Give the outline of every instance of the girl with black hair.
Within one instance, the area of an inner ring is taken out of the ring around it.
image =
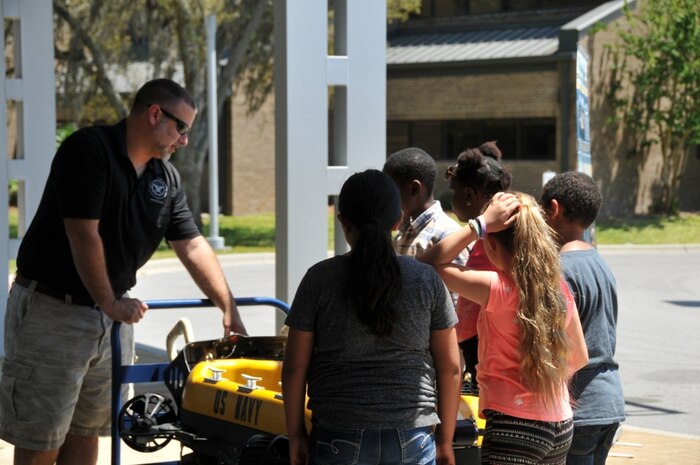
[[[442,281],[433,268],[408,257],[396,256],[392,249],[391,234],[401,220],[400,198],[396,186],[390,177],[376,169],[352,175],[344,184],[339,195],[338,216],[352,252],[319,262],[308,270],[299,286],[286,322],[290,329],[283,368],[283,393],[292,464],[321,463],[373,463],[380,464],[429,463],[454,464],[453,439],[461,385],[459,354],[454,327],[457,320],[450,297]],[[308,384],[308,407],[312,413],[312,432],[308,437],[304,416]]]
[[[512,182],[510,172],[500,163],[502,155],[494,140],[482,144],[477,148],[470,148],[460,153],[456,164],[447,169],[446,176],[453,194],[452,209],[460,221],[464,223],[479,216],[495,193],[508,191]],[[464,369],[473,385],[478,388],[476,368],[478,361],[478,346],[477,323],[481,306],[463,296],[459,296],[456,303],[456,311],[458,318],[456,330],[459,345],[461,349],[465,365]],[[496,271],[496,269],[487,256],[482,242],[477,241],[467,245],[468,255],[467,266],[471,269]]]

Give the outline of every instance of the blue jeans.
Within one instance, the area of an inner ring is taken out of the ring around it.
[[[431,426],[406,430],[388,429],[377,430],[365,429],[349,429],[331,428],[314,425],[311,433],[310,444],[310,462],[314,465],[388,465],[409,464],[422,465],[435,463],[436,451],[433,429]]]
[[[573,440],[567,456],[566,465],[604,465],[613,442],[619,423],[600,425],[578,426],[574,427]]]

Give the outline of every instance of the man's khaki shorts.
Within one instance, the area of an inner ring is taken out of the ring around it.
[[[5,357],[0,380],[0,438],[18,447],[33,450],[51,450],[62,446],[67,433],[83,436],[106,436],[110,434],[111,370],[110,334],[112,321],[96,308],[70,304],[14,284],[10,292],[5,319]],[[122,364],[133,363],[133,326],[123,324],[121,333],[122,349]]]

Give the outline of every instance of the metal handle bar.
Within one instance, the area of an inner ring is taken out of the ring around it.
[[[145,301],[149,309],[170,309],[187,308],[210,307],[214,306],[213,302],[209,299],[168,299],[164,300],[155,300]],[[237,306],[252,306],[256,305],[267,306],[271,306],[277,308],[286,314],[289,313],[289,305],[279,299],[268,297],[238,297],[234,299]]]

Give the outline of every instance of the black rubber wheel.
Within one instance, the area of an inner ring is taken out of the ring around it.
[[[129,447],[140,452],[153,452],[161,449],[167,445],[174,436],[171,432],[158,431],[155,426],[176,422],[177,418],[172,401],[157,393],[147,393],[135,397],[126,402],[122,408],[118,417],[120,436]]]

